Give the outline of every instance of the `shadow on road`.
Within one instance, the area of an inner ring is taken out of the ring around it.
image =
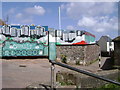
[[[101,68],[101,69],[105,70],[109,70],[114,69],[113,66],[114,62],[112,58],[107,58],[105,62]]]

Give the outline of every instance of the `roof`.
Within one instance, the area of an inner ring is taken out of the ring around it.
[[[103,38],[106,42],[112,41],[113,40],[109,37],[107,36],[103,36],[99,39]]]
[[[116,41],[114,42],[120,41],[120,36],[119,36],[115,38],[111,41]]]

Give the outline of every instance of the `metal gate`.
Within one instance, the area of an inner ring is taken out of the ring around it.
[[[50,60],[55,60],[56,58],[56,49],[55,40],[51,41],[49,37],[50,36],[52,35],[49,34],[48,27],[46,31],[46,28],[47,26],[42,27],[38,26],[27,26],[21,25],[23,26],[18,26],[4,25],[6,26],[1,26],[0,29],[0,56],[3,57],[16,57],[20,56],[21,57],[26,56],[30,57],[28,56],[44,56],[49,57]]]
[[[8,41],[4,41],[1,46],[2,50],[1,49],[2,55],[0,56],[5,57],[10,57],[25,56],[48,56],[50,60],[55,60],[56,58],[56,47],[55,42],[49,42],[49,40],[47,45],[46,45],[42,43],[28,42],[24,42],[22,43],[10,40],[6,40]]]

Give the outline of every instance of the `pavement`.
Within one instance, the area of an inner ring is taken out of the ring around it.
[[[111,60],[112,59],[109,60],[110,57],[101,57],[101,61],[100,62],[101,64],[99,68],[99,60],[98,60],[95,62],[87,66],[79,65],[70,65],[77,68],[78,68],[82,70],[87,70],[85,71],[94,72],[92,73],[97,72],[103,70],[105,70],[109,67],[111,67],[111,62],[110,64]],[[107,62],[106,63],[106,61],[107,61]],[[109,61],[109,62],[108,63],[108,61]],[[106,64],[106,65],[105,66],[105,64]]]
[[[1,59],[2,63],[2,88],[26,88],[26,86],[28,86],[32,84],[39,83],[39,84],[43,83],[41,84],[46,84],[50,85],[51,73],[51,69],[50,67],[51,65],[47,59],[23,59],[25,60],[21,59]],[[97,60],[96,62],[88,66],[76,66],[72,65],[75,67],[85,70],[92,72],[96,72],[100,69],[99,67],[99,63]],[[57,73],[58,71],[65,70],[69,70],[58,66],[56,66],[55,73]],[[102,67],[108,58],[109,57],[103,57],[101,61],[101,67]]]

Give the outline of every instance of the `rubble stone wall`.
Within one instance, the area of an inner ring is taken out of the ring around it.
[[[75,46],[71,45],[61,45],[57,46],[57,58],[60,59],[61,59],[63,55],[66,56],[67,62],[67,63],[72,64],[77,64],[75,63],[80,64],[86,65],[87,64],[88,64],[94,60],[98,59],[100,52],[100,47],[98,45],[94,44],[90,45],[73,45]]]

